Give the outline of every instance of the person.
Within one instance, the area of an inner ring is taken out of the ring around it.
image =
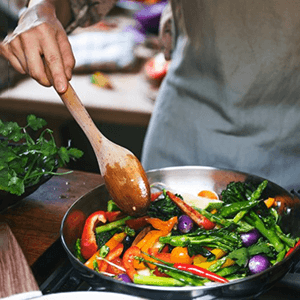
[[[300,6],[298,1],[256,0],[252,1],[234,0],[171,0],[171,5],[173,14],[172,21],[166,22],[172,30],[172,39],[168,33],[166,25],[165,51],[170,54],[172,62],[160,89],[145,139],[142,157],[142,164],[146,170],[171,166],[192,165],[210,166],[246,172],[266,178],[288,189],[297,188],[300,171],[300,87],[299,50]],[[42,55],[49,66],[54,79],[54,86],[58,92],[64,92],[75,62],[66,34],[77,26],[86,26],[98,20],[106,14],[116,1],[96,1],[72,0],[68,1],[42,0],[31,0],[29,4],[29,9],[23,14],[15,31],[0,47],[1,52],[18,71],[28,73],[40,83],[46,86],[50,85],[43,66]]]
[[[0,42],[4,39],[8,32],[16,27],[18,19],[18,13],[19,9],[23,7],[24,2],[22,6],[22,0],[12,0],[8,3],[3,3],[6,1],[0,1]],[[0,56],[0,92],[7,89],[9,87],[11,87],[18,83],[24,76],[18,72],[8,64],[7,60]]]

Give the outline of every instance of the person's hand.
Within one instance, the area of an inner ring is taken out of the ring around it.
[[[16,70],[23,74],[28,74],[44,86],[51,86],[53,84],[58,93],[62,93],[66,91],[68,81],[71,79],[75,61],[72,50],[65,31],[61,23],[56,17],[54,6],[48,3],[43,3],[29,8],[21,17],[17,26],[12,34],[8,35],[0,45],[0,54],[5,57]],[[51,83],[45,72],[45,62],[48,66],[52,77]]]

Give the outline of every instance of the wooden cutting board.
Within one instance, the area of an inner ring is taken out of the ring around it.
[[[0,298],[7,297],[15,294],[33,291],[38,291],[39,288],[21,248],[9,227],[6,223],[0,223]]]

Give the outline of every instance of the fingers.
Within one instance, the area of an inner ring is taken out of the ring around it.
[[[43,50],[43,53],[46,65],[47,65],[50,71],[50,76],[51,76],[50,80],[54,86],[58,93],[63,93],[67,88],[67,80],[65,72],[64,65],[60,49],[55,36],[51,36],[41,41],[41,46]]]
[[[48,87],[52,85],[49,80],[46,74],[44,64],[42,58],[43,49],[41,47],[39,39],[30,37],[33,34],[25,33],[20,35],[20,39],[25,59],[26,69],[27,73],[34,79],[42,85]],[[16,55],[22,55],[17,53],[16,53]]]
[[[65,73],[67,77],[68,80],[71,80],[72,77],[72,73],[75,66],[75,60],[71,46],[66,34],[63,32],[64,33],[59,33],[57,38],[59,47],[60,47],[60,53],[61,53],[64,65]]]
[[[45,86],[54,86],[58,93],[63,93],[66,91],[68,82],[72,76],[72,71],[75,65],[75,61],[71,47],[64,29],[55,31],[55,30],[44,23],[28,31],[8,39],[0,45],[0,54],[6,58],[16,70],[23,74],[27,73],[41,84]],[[47,76],[44,63],[46,63],[51,77]]]
[[[26,70],[25,69],[22,65],[17,57],[15,56],[10,48],[10,45],[4,41],[0,44],[0,55],[7,59],[10,63],[16,70],[22,74],[26,74]]]
[[[71,76],[72,65],[68,61],[68,75],[66,75],[65,64],[63,55],[66,56],[61,52],[60,43],[64,46],[63,39],[58,40],[59,34],[46,24],[43,24],[36,28],[35,36],[40,38],[30,40],[24,33],[21,38],[24,51],[26,54],[27,63],[29,72],[30,75],[44,85],[48,85],[50,83],[54,86],[58,93],[64,93],[67,88],[68,81]],[[49,71],[48,76],[46,74],[44,63],[48,66]],[[63,38],[68,41],[66,34]],[[41,58],[43,56],[44,60]]]

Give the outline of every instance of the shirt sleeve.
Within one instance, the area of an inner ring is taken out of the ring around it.
[[[69,0],[71,6],[73,18],[72,22],[67,26],[66,31],[68,34],[78,27],[86,27],[94,24],[100,21],[114,6],[118,0]]]
[[[86,27],[94,24],[100,21],[114,6],[119,0],[69,0],[70,2],[72,13],[73,18],[70,24],[65,29],[68,35],[70,33],[78,27]],[[26,5],[27,7],[30,0],[26,0]]]

